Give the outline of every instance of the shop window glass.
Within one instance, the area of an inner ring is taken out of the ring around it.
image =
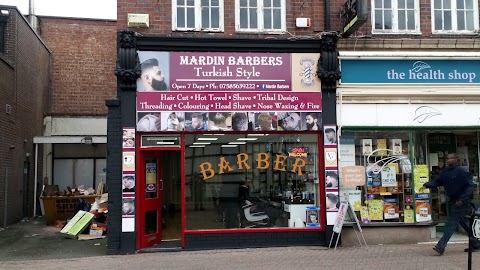
[[[437,33],[450,32],[473,32],[479,29],[478,10],[478,0],[446,0],[442,1],[436,0],[432,8],[432,14],[434,18],[435,24],[433,24],[433,31]]]
[[[223,31],[223,0],[177,0],[173,2],[173,17],[176,18],[174,26],[174,30],[185,31]]]
[[[67,186],[74,188],[83,186],[84,189],[92,188],[96,189],[94,181],[94,159],[54,159],[54,175],[53,184],[58,185],[60,191],[67,190]]]
[[[187,230],[210,229],[266,228],[279,227],[319,227],[321,223],[319,212],[319,183],[318,134],[207,134],[186,135],[185,153],[186,195],[186,220]]]
[[[340,138],[339,152],[340,182],[340,201],[349,201],[363,223],[386,222],[397,222],[414,223],[415,221],[412,167],[409,156],[411,142],[408,132],[369,131],[365,132],[344,132]]]
[[[286,5],[284,0],[237,0],[236,7],[236,13],[237,21],[236,25],[237,31],[246,32],[278,32],[285,31],[286,27]]]

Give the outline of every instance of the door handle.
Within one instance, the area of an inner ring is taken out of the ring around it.
[[[161,183],[160,190],[164,191],[163,190],[163,181],[164,180],[160,179],[160,185]]]

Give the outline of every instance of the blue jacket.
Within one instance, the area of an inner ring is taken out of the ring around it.
[[[440,174],[431,181],[423,185],[428,188],[443,186],[447,195],[449,196],[451,202],[461,201],[465,203],[469,201],[473,193],[473,186],[472,179],[469,173],[459,166],[450,166],[441,171]]]

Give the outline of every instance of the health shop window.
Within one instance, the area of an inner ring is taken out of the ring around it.
[[[434,0],[432,8],[432,17],[434,21],[432,24],[432,28],[433,33],[473,33],[479,30],[478,0]]]
[[[173,0],[172,4],[173,18],[173,31],[204,31],[219,32],[223,31],[223,9],[224,7],[223,0]]]
[[[206,134],[186,135],[185,154],[186,225],[188,230],[259,228],[320,228],[325,223],[321,220],[319,200],[319,169],[318,148],[318,134]]]
[[[420,17],[419,0],[372,0],[372,17],[373,33],[420,33],[419,19]]]
[[[286,32],[286,7],[285,0],[236,0],[236,31],[241,32],[257,32],[280,33]]]
[[[411,141],[409,132],[369,131],[345,132],[340,137],[339,151],[341,163],[340,168],[340,201],[349,201],[363,223],[393,222],[414,223],[415,219],[414,194],[413,187],[412,166],[410,160]],[[429,204],[427,197],[425,205]]]

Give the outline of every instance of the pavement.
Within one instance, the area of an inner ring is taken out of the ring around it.
[[[446,269],[467,269],[467,254],[463,251],[466,247],[465,238],[460,236],[448,245],[444,255],[440,256],[431,249],[436,242],[405,245],[379,245],[364,247],[340,247],[336,250],[319,247],[282,247],[237,249],[187,250],[172,252],[139,253],[131,255],[106,255],[106,239],[82,241],[64,238],[60,234],[58,229],[52,226],[46,226],[42,218],[25,220],[0,231],[0,269],[10,270],[19,269],[66,269],[70,270],[111,269],[122,270],[143,269],[170,269],[187,270],[198,269],[202,270],[223,269],[260,269],[264,270],[331,269],[403,269],[441,270]],[[472,269],[480,269],[480,251],[472,255]]]

